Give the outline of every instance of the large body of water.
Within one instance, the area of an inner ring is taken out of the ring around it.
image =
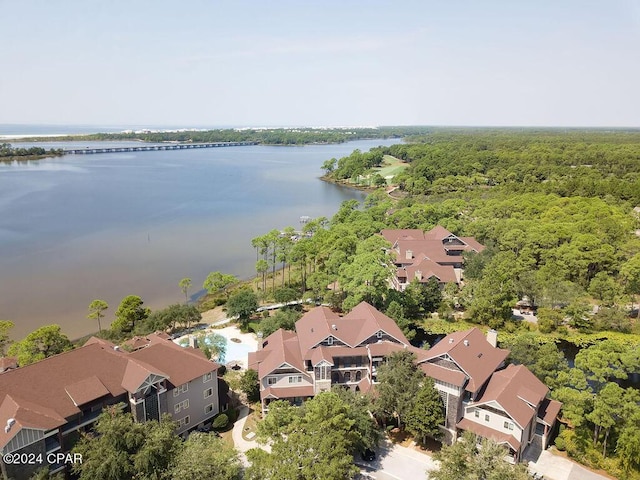
[[[364,199],[361,192],[322,182],[320,165],[328,158],[346,156],[356,148],[364,151],[374,146],[398,142],[375,140],[341,144],[298,147],[255,146],[150,152],[66,156],[27,163],[0,164],[0,319],[12,320],[16,325],[12,335],[17,338],[40,326],[57,322],[71,338],[95,331],[97,323],[86,318],[88,304],[97,297],[108,302],[107,320],[111,320],[121,299],[128,294],[140,295],[148,306],[157,309],[184,298],[177,284],[182,277],[192,277],[195,293],[210,271],[223,271],[245,278],[255,274],[255,256],[250,240],[275,228],[298,227],[300,216],[332,216],[345,199]],[[55,144],[67,149],[72,144]]]

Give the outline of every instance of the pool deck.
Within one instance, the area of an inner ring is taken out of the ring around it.
[[[237,326],[232,325],[222,328],[212,328],[211,326],[193,333],[184,335],[174,339],[175,343],[180,344],[181,341],[188,340],[191,335],[196,334],[200,335],[214,333],[222,336],[226,338],[228,343],[232,343],[241,344],[247,347],[252,351],[256,351],[258,347],[258,344],[256,335],[251,333],[242,333]],[[232,359],[229,361],[238,362],[243,369],[247,369],[247,359]],[[241,342],[232,342],[231,338],[239,339]]]

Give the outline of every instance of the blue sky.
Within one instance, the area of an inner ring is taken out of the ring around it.
[[[403,125],[640,126],[640,0],[436,1],[377,1],[373,0],[271,1],[93,1],[0,0],[0,123],[200,126]]]

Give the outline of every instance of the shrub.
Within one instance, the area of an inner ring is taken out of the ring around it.
[[[212,428],[215,430],[221,430],[225,428],[229,424],[229,420],[228,416],[224,413],[220,413],[213,421],[212,424]]]

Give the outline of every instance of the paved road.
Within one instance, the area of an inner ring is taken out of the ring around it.
[[[415,450],[386,442],[380,448],[376,450],[377,456],[375,462],[364,462],[360,459],[357,460],[358,465],[366,467],[365,469],[371,477],[377,480],[421,480],[427,478],[426,472],[437,468],[436,462],[429,456]]]

